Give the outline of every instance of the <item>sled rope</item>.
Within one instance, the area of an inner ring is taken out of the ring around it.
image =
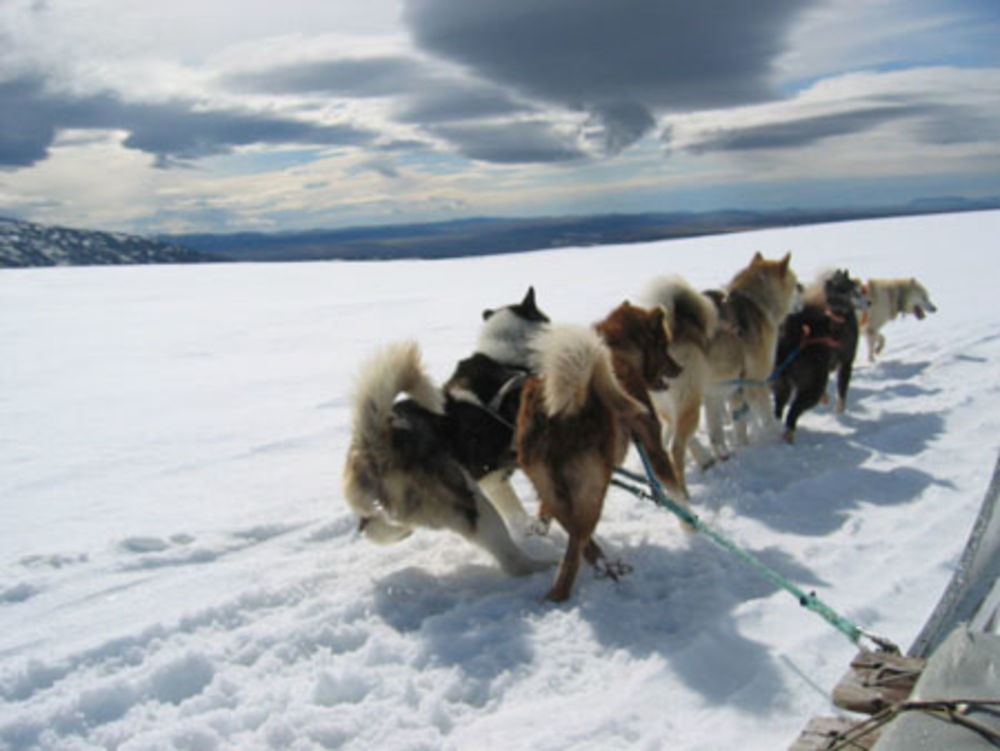
[[[746,387],[754,387],[765,388],[769,387],[806,347],[817,344],[821,344],[836,349],[840,348],[840,343],[830,337],[816,337],[803,340],[772,372],[764,381],[738,378],[721,381],[721,385],[735,386],[739,387],[737,393],[743,394],[742,389]],[[750,407],[744,395],[743,400],[739,407],[734,410],[732,416],[735,421],[740,421],[745,417]]]
[[[613,476],[611,483],[630,492],[639,498],[651,500],[670,511],[695,530],[704,534],[719,546],[731,552],[754,568],[775,585],[793,595],[801,606],[816,613],[857,645],[863,637],[875,644],[879,651],[900,654],[900,648],[887,638],[875,634],[859,626],[821,601],[815,592],[805,592],[785,577],[769,567],[759,559],[704,523],[697,514],[668,497],[653,471],[646,452],[638,442],[634,442],[645,471],[645,477],[621,468],[616,468],[615,473],[633,482],[627,482]],[[642,482],[643,486],[633,484]]]
[[[969,715],[978,712],[996,714],[1000,701],[989,699],[943,699],[941,700],[911,700],[899,702],[890,706],[850,729],[832,738],[830,745],[826,746],[831,751],[838,751],[868,747],[860,745],[860,740],[875,732],[905,712],[920,712],[936,718],[965,728],[980,735],[989,745],[1000,747],[1000,732],[991,726],[973,719]]]
[[[840,343],[831,337],[814,337],[804,339],[764,380],[758,380],[739,378],[729,379],[721,381],[721,385],[765,387],[769,387],[791,364],[803,350],[810,346],[820,344],[836,349],[840,349]]]

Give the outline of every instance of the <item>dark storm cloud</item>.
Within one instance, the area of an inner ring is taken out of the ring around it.
[[[513,101],[503,90],[481,83],[474,84],[466,83],[430,70],[424,62],[414,58],[390,56],[378,58],[329,60],[278,66],[268,70],[228,75],[222,83],[237,90],[276,95],[305,94],[366,98],[396,96],[402,103],[395,118],[401,122],[413,124],[444,122],[507,115],[525,111],[526,107]]]
[[[427,129],[435,135],[447,141],[467,158],[498,163],[540,163],[563,162],[584,158],[585,154],[559,137],[545,122],[516,122],[507,124],[454,124],[433,126]]]
[[[216,111],[192,112],[184,102],[164,105],[133,106],[128,108],[124,126],[131,131],[123,143],[127,147],[170,158],[190,159],[228,152],[232,147],[254,144],[350,145],[363,145],[372,141],[372,134],[347,125],[321,126],[302,121],[230,111]]]
[[[179,101],[157,104],[127,103],[113,93],[85,96],[57,95],[47,90],[41,77],[28,75],[0,83],[0,166],[15,167],[29,166],[46,158],[50,147],[61,129],[119,129],[129,132],[122,145],[156,155],[158,166],[168,166],[182,160],[229,152],[233,147],[254,144],[363,145],[372,141],[375,134],[347,125],[324,126],[291,119],[232,110],[197,110],[191,102]]]
[[[223,79],[223,83],[238,90],[271,94],[324,94],[355,97],[374,97],[398,94],[410,91],[416,86],[426,85],[428,76],[417,61],[400,56],[386,56],[374,58],[330,60],[282,65],[262,71],[229,75]]]
[[[614,104],[598,105],[591,109],[591,122],[600,126],[596,137],[600,142],[600,147],[606,154],[617,154],[639,139],[655,126],[655,119],[652,113],[643,105],[633,102],[622,102]]]
[[[798,0],[716,0],[700,3],[683,0],[535,0],[407,0],[404,17],[417,43],[426,51],[466,66],[487,80],[514,87],[523,94],[567,106],[591,110],[626,104],[651,110],[659,108],[676,110],[729,106],[765,100],[777,96],[768,84],[772,63],[785,48],[785,35],[795,17],[813,3]]]
[[[938,109],[919,104],[880,106],[840,113],[778,122],[770,124],[722,130],[707,133],[698,143],[688,147],[689,152],[701,153],[716,151],[735,151],[790,148],[807,146],[828,138],[853,134],[872,129],[884,123],[932,114]]]
[[[529,111],[526,106],[515,102],[501,90],[490,87],[454,84],[449,84],[414,94],[399,111],[396,117],[400,122],[420,124],[429,124],[512,115]]]

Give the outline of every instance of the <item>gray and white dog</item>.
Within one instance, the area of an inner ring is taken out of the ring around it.
[[[508,480],[517,466],[513,440],[521,389],[532,359],[530,340],[548,325],[549,319],[536,305],[534,290],[530,288],[520,303],[485,312],[476,353],[460,362],[444,387],[438,387],[425,372],[416,342],[396,343],[376,354],[362,369],[354,399],[353,433],[342,480],[346,500],[359,518],[361,531],[373,542],[388,543],[404,539],[417,527],[451,529],[490,552],[506,572],[523,575],[549,566],[551,562],[534,559],[515,542],[507,523],[528,526],[528,517]],[[409,398],[396,400],[403,393]]]

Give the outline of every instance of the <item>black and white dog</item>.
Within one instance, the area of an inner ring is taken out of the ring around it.
[[[798,417],[824,399],[830,372],[837,371],[837,412],[844,412],[859,336],[857,312],[867,309],[869,302],[863,291],[861,281],[851,278],[847,270],[837,270],[823,275],[803,296],[804,304],[802,310],[787,317],[783,323],[775,358],[776,368],[772,385],[775,401],[775,416],[780,419],[787,404],[791,401],[785,421],[784,439],[793,442]]]
[[[345,499],[359,517],[361,531],[374,542],[387,543],[404,539],[418,526],[452,529],[492,553],[506,571],[518,575],[550,566],[552,561],[539,561],[526,554],[514,540],[504,519],[526,528],[529,519],[508,480],[517,466],[514,435],[521,390],[533,357],[529,342],[548,325],[549,318],[537,307],[532,287],[520,303],[485,312],[476,352],[460,362],[442,389],[435,385],[422,367],[418,345],[413,342],[390,345],[368,362],[360,376],[354,402],[353,432],[344,473]],[[410,398],[396,401],[403,392]]]

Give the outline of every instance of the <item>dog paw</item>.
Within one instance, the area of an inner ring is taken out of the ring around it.
[[[597,578],[608,578],[614,581],[618,581],[620,577],[625,576],[633,572],[634,567],[627,563],[621,560],[612,560],[602,559],[596,564],[597,574]]]
[[[782,440],[790,445],[794,444],[795,431],[790,429],[786,429],[782,434]]]
[[[846,410],[846,401],[838,397],[835,407],[835,411],[838,413],[844,413]]]
[[[546,602],[559,603],[567,601],[569,599],[570,593],[567,589],[557,587],[553,587],[545,596],[542,600]]]
[[[529,521],[524,530],[525,536],[532,537],[545,537],[549,534],[551,523],[551,519],[541,519],[537,518]]]

